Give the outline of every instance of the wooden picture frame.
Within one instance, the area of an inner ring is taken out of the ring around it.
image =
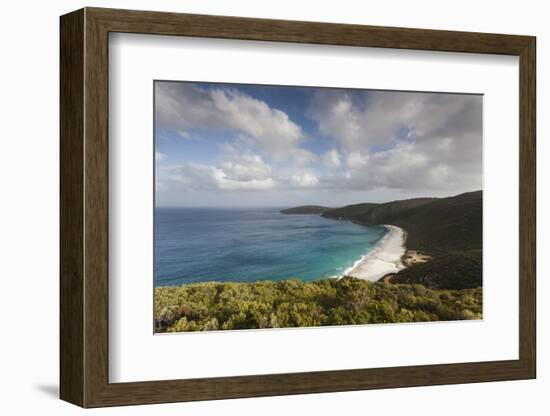
[[[60,21],[61,39],[61,76],[60,107],[61,152],[60,335],[60,395],[62,399],[83,407],[94,407],[329,392],[536,378],[536,295],[535,256],[536,249],[535,108],[536,104],[535,73],[535,37],[523,36],[275,20],[92,8],[86,8],[62,16]],[[124,383],[110,383],[108,377],[108,171],[108,36],[110,32],[321,44],[509,55],[519,56],[520,182],[519,359],[515,360],[348,370]]]

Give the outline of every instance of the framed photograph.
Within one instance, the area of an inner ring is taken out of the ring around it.
[[[83,407],[94,407],[525,379],[536,378],[535,231],[535,37],[91,8],[61,16],[61,267],[60,344],[61,398]]]

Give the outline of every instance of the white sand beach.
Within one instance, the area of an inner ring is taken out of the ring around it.
[[[405,234],[404,230],[396,226],[390,225],[384,225],[390,232],[384,237],[373,251],[360,259],[352,266],[345,271],[344,275],[372,281],[376,281],[388,274],[397,272],[405,267],[402,262],[401,259],[405,251]]]

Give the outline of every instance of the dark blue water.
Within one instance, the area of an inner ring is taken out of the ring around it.
[[[194,282],[219,281],[248,282],[262,280],[280,280],[292,278],[308,281],[340,275],[363,255],[367,254],[386,233],[385,227],[365,227],[348,222],[326,219],[316,215],[284,215],[274,208],[219,209],[215,208],[155,208],[155,286],[175,285]]]

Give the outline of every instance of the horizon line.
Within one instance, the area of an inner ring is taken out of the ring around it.
[[[465,194],[479,192],[483,192],[483,188],[470,191],[461,192],[453,195],[435,197],[425,196],[420,196],[402,199],[395,199],[379,202],[368,202],[370,201],[355,202],[343,205],[334,206],[315,203],[307,203],[299,205],[295,205],[290,207],[286,205],[231,205],[227,206],[221,205],[154,205],[154,209],[159,208],[212,208],[231,209],[254,208],[291,208],[299,206],[316,206],[334,209],[360,204],[370,203],[383,204],[393,202],[427,198],[436,199],[450,198],[459,196]]]

